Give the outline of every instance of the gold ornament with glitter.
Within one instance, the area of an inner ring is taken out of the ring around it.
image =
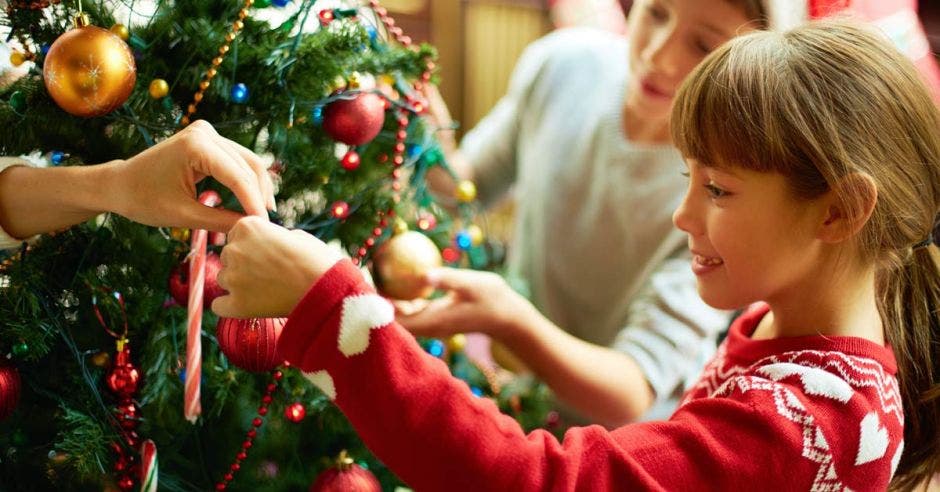
[[[105,29],[90,25],[86,14],[79,14],[75,19],[75,27],[60,36],[51,46],[45,59],[43,73],[45,85],[50,95],[62,109],[73,115],[88,118],[107,114],[123,104],[133,89],[136,79],[136,67],[133,55],[126,43],[117,35]]]

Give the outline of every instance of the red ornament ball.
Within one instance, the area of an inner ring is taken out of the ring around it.
[[[204,307],[210,307],[213,300],[225,294],[227,292],[219,286],[217,279],[219,273],[222,267],[219,255],[213,252],[209,252],[206,257],[206,270],[203,300]],[[185,261],[173,269],[168,280],[168,289],[171,296],[178,305],[185,307],[188,305],[189,287],[188,281],[189,277],[189,261]]]
[[[305,406],[301,403],[297,402],[288,406],[285,410],[285,417],[290,421],[295,423],[299,423],[304,419],[306,415],[306,411]]]
[[[108,388],[115,394],[120,397],[129,398],[136,393],[138,385],[140,381],[140,374],[137,368],[131,363],[129,347],[125,346],[123,350],[118,353],[113,365],[105,380]]]
[[[348,217],[350,213],[350,207],[348,203],[344,201],[336,201],[330,206],[330,210],[331,216],[337,219],[344,219]]]
[[[356,170],[360,166],[361,160],[359,154],[354,150],[349,150],[343,157],[341,161],[341,165],[345,170],[350,171]]]
[[[0,420],[4,420],[12,414],[18,403],[21,391],[21,378],[15,366],[7,363],[0,362]]]
[[[373,93],[357,93],[349,99],[339,99],[327,105],[323,110],[323,128],[333,139],[351,146],[360,145],[367,143],[374,139],[382,129],[385,117],[385,108],[383,98]]]
[[[254,372],[264,372],[273,369],[283,362],[277,356],[276,345],[285,323],[286,318],[258,318],[246,319],[220,318],[217,325],[217,336],[220,348],[232,364],[244,370]]]
[[[381,485],[372,473],[357,464],[342,451],[335,466],[321,473],[310,487],[308,492],[381,492]]]

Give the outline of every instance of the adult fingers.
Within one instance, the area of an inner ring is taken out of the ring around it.
[[[230,149],[241,157],[257,176],[268,210],[276,210],[276,205],[274,195],[274,185],[265,163],[262,158],[250,150],[235,142],[220,136],[221,141]]]
[[[198,119],[179,134],[184,135],[189,143],[190,152],[195,155],[190,157],[197,174],[210,175],[233,192],[241,204],[246,213],[267,218],[263,195],[257,177],[248,164],[239,154],[218,141],[222,138],[209,123]]]
[[[212,145],[216,148],[218,155],[225,155],[228,159],[218,159],[212,162],[209,168],[210,173],[223,184],[231,189],[238,199],[246,213],[267,218],[266,205],[266,196],[271,191],[265,189],[257,173],[241,154],[228,144],[226,139],[216,134]],[[228,174],[238,176],[235,186],[231,186],[223,180],[228,178]]]

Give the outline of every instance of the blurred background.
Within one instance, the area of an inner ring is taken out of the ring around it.
[[[505,91],[511,71],[519,55],[527,44],[557,27],[572,25],[592,25],[617,31],[625,29],[624,13],[629,10],[632,0],[384,0],[383,4],[394,13],[400,25],[416,40],[432,42],[439,50],[442,82],[440,88],[455,120],[460,123],[459,133],[474,126],[489,110]],[[940,0],[918,0],[918,7],[934,52],[940,52]]]

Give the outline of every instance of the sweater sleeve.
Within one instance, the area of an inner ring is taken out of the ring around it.
[[[460,151],[473,170],[473,177],[479,192],[480,199],[485,204],[491,204],[505,194],[514,182],[517,175],[517,153],[520,142],[521,123],[527,110],[532,108],[531,94],[540,74],[556,52],[558,45],[566,39],[567,30],[562,30],[535,41],[524,50],[513,70],[506,93],[482,120],[465,135],[461,142]]]
[[[10,235],[0,226],[0,250],[9,249],[17,247],[25,241],[31,241],[39,236],[33,236],[32,238],[22,239],[15,238]],[[9,157],[0,157],[0,174],[9,167],[17,165],[30,165],[27,161],[21,159]]]
[[[368,287],[352,264],[344,260],[331,269],[308,293],[292,313],[279,342],[280,353],[340,407],[369,448],[404,481],[417,490],[750,490],[762,479],[786,477],[786,490],[808,490],[827,474],[826,464],[807,458],[807,425],[781,417],[774,399],[758,390],[732,398],[704,398],[687,403],[667,422],[633,424],[610,432],[598,426],[569,429],[561,443],[544,430],[525,434],[516,421],[500,413],[491,401],[473,396],[467,385],[451,376],[443,362],[423,352],[412,336],[394,322],[394,309]],[[821,435],[815,440],[827,445]],[[886,486],[883,476],[877,486]]]
[[[651,276],[644,290],[631,305],[628,322],[615,339],[612,348],[630,355],[639,365],[659,400],[679,397],[697,381],[705,364],[715,353],[718,333],[727,328],[731,318],[731,312],[717,310],[707,305],[698,293],[694,276],[687,257],[681,256],[665,260]]]

